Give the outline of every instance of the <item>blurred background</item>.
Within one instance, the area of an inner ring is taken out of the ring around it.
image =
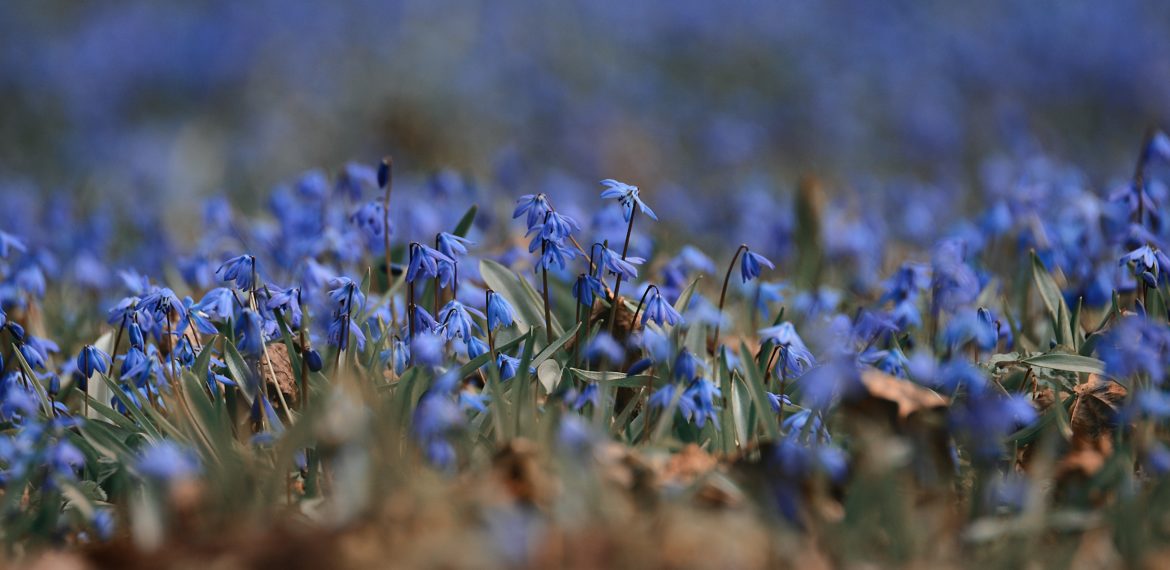
[[[664,203],[666,194],[704,197],[751,187],[765,193],[790,191],[803,172],[833,180],[832,188],[927,184],[963,190],[984,179],[988,157],[1048,154],[1077,164],[1090,179],[1101,184],[1127,174],[1145,129],[1170,119],[1170,3],[1157,1],[1004,0],[923,2],[854,0],[804,1],[615,0],[458,2],[445,0],[310,2],[284,0],[175,2],[42,0],[0,3],[0,195],[10,208],[42,206],[61,194],[170,216],[168,224],[199,223],[189,212],[206,196],[226,192],[243,208],[258,208],[271,186],[316,166],[336,173],[348,159],[372,163],[391,152],[405,171],[423,173],[449,166],[473,180],[518,194],[569,180],[594,193],[598,178],[614,177],[640,185],[653,203]]]

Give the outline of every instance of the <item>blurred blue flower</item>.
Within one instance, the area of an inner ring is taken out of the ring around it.
[[[245,254],[230,259],[225,262],[216,270],[216,274],[220,274],[223,281],[235,281],[236,285],[240,290],[249,291],[253,285],[253,278],[255,259],[253,256]]]
[[[189,450],[170,440],[163,439],[149,444],[139,454],[135,467],[138,473],[144,477],[159,482],[171,482],[191,478],[201,473],[201,466],[195,455]]]

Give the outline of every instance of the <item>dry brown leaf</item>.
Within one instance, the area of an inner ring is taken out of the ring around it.
[[[273,343],[267,346],[267,357],[262,359],[261,366],[265,378],[269,386],[276,388],[282,393],[291,406],[298,398],[298,380],[292,369],[286,344],[280,343]]]
[[[914,413],[926,409],[945,408],[948,404],[948,399],[933,391],[911,382],[876,370],[867,370],[862,373],[861,381],[865,387],[869,397],[896,404],[899,419],[904,420]]]

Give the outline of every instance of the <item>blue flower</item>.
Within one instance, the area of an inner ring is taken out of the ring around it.
[[[936,246],[932,258],[932,310],[936,312],[940,310],[951,312],[975,302],[981,288],[977,274],[966,264],[966,244],[961,239],[945,240]]]
[[[406,277],[407,282],[414,282],[417,278],[427,279],[439,277],[439,262],[454,263],[453,259],[439,251],[422,244],[414,243],[410,248],[409,264]]]
[[[629,221],[632,215],[635,205],[644,214],[656,221],[658,220],[656,214],[640,199],[638,187],[611,179],[606,179],[601,181],[602,186],[603,184],[607,188],[601,192],[601,198],[606,199],[615,198],[623,207],[623,212],[625,221]]]
[[[486,307],[486,323],[489,330],[495,330],[501,326],[506,327],[512,326],[515,321],[515,317],[513,308],[503,296],[493,291],[489,291],[487,296]]]
[[[96,373],[107,374],[110,357],[105,353],[92,345],[86,345],[78,355],[76,359],[76,365],[79,372],[88,379]]]
[[[250,309],[244,309],[235,324],[235,334],[237,338],[237,347],[243,355],[256,357],[264,352],[263,319],[259,314]]]
[[[371,251],[381,251],[384,246],[384,225],[385,217],[382,201],[370,201],[354,212],[349,219],[365,236],[367,245]]]
[[[520,359],[501,352],[497,356],[497,364],[499,368],[501,380],[509,380],[515,376],[520,366]]]
[[[600,280],[589,274],[581,273],[574,282],[572,290],[573,296],[581,306],[592,307],[595,296],[600,297],[604,297],[604,287]]]
[[[448,341],[458,336],[466,339],[472,337],[472,329],[479,331],[481,327],[471,318],[472,314],[482,319],[485,315],[476,309],[468,307],[453,299],[444,306],[440,312],[440,316]]]
[[[466,246],[474,244],[470,240],[447,232],[443,232],[437,235],[438,250],[447,256],[453,259],[460,255],[466,255],[468,252]]]
[[[579,252],[574,248],[566,246],[562,243],[550,241],[545,241],[542,254],[537,263],[537,269],[542,269],[547,270],[555,267],[564,271],[567,262],[578,256]]]
[[[749,250],[745,250],[741,258],[740,270],[742,281],[745,283],[756,278],[760,275],[763,266],[773,269],[775,268],[774,264],[766,258]]]
[[[673,384],[666,384],[653,392],[647,401],[651,409],[657,409],[662,410],[667,408],[673,400],[677,387]]]
[[[1164,380],[1166,356],[1170,350],[1170,329],[1139,316],[1129,316],[1116,321],[1097,346],[1098,357],[1105,363],[1106,373],[1119,380],[1127,380],[1142,373],[1155,382],[1160,383]]]
[[[680,410],[688,421],[693,421],[698,428],[703,428],[708,420],[712,421],[716,428],[720,428],[715,401],[722,397],[721,390],[708,380],[703,378],[696,378],[684,393],[679,403]]]
[[[1160,269],[1164,267],[1170,267],[1170,257],[1155,247],[1148,244],[1139,247],[1128,253],[1121,258],[1120,264],[1133,263],[1135,274],[1149,273],[1156,277],[1160,276]]]
[[[340,311],[334,313],[328,329],[328,341],[330,345],[336,346],[341,350],[349,350],[351,340],[356,341],[359,352],[365,349],[366,339],[365,335],[358,323],[348,315]]]
[[[0,258],[7,258],[13,250],[24,253],[27,252],[27,248],[23,241],[13,235],[3,231],[0,231]]]
[[[688,349],[684,347],[678,353],[674,360],[673,369],[673,377],[689,382],[696,377],[702,362]]]
[[[472,336],[465,339],[466,350],[469,357],[473,359],[478,357],[488,352],[490,348],[484,341],[474,336]]]
[[[520,217],[522,215],[527,214],[526,227],[530,230],[544,221],[546,215],[552,210],[544,194],[523,195],[517,201],[517,205],[513,213],[513,219]]]
[[[573,410],[580,411],[588,404],[592,404],[595,410],[601,406],[601,393],[599,387],[596,383],[588,383],[578,395],[573,400],[571,406]]]
[[[432,367],[440,365],[443,359],[444,340],[437,335],[425,332],[420,334],[416,334],[410,343],[410,357],[412,364]]]
[[[222,281],[234,281],[239,289],[246,291],[250,290],[253,285],[253,274],[255,257],[245,254],[230,259],[225,262],[217,269],[216,274],[221,274]]]
[[[193,453],[170,440],[160,440],[147,446],[139,455],[136,464],[136,468],[139,474],[146,478],[161,482],[169,482],[191,478],[199,474],[201,469],[198,459]]]
[[[336,182],[334,188],[336,194],[356,200],[361,198],[363,191],[366,187],[372,188],[376,185],[380,187],[374,170],[366,165],[354,162],[346,163]]]
[[[234,317],[236,309],[239,305],[235,295],[230,289],[220,287],[208,291],[195,307],[206,315],[211,321],[221,323],[226,322]]]
[[[599,360],[604,360],[611,363],[620,363],[625,360],[625,349],[610,335],[603,331],[590,340],[586,348],[586,356],[590,361]]]
[[[949,320],[943,334],[945,344],[953,350],[960,348],[969,343],[974,343],[980,350],[992,350],[998,342],[998,335],[993,324],[980,317],[976,311],[968,310],[962,310]]]
[[[413,328],[416,334],[433,332],[439,328],[439,324],[435,319],[425,308],[416,305],[413,309],[412,314],[412,320]]]
[[[645,305],[645,310],[641,322],[644,327],[647,321],[654,322],[663,327],[668,325],[673,326],[679,324],[683,319],[676,309],[662,297],[656,287]]]
[[[556,212],[549,212],[542,223],[531,227],[526,234],[534,236],[529,245],[529,253],[534,252],[542,247],[547,247],[546,242],[562,243],[571,236],[573,232],[580,229],[579,225],[571,218]]]
[[[619,253],[607,247],[601,249],[600,264],[604,267],[611,273],[619,276],[628,281],[637,278],[637,269],[633,266],[643,264],[645,259],[638,257],[626,257],[624,260]]]

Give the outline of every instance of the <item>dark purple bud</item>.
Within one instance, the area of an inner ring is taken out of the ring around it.
[[[305,361],[310,371],[315,372],[321,371],[323,367],[323,362],[320,353],[315,349],[309,349],[305,354]]]

